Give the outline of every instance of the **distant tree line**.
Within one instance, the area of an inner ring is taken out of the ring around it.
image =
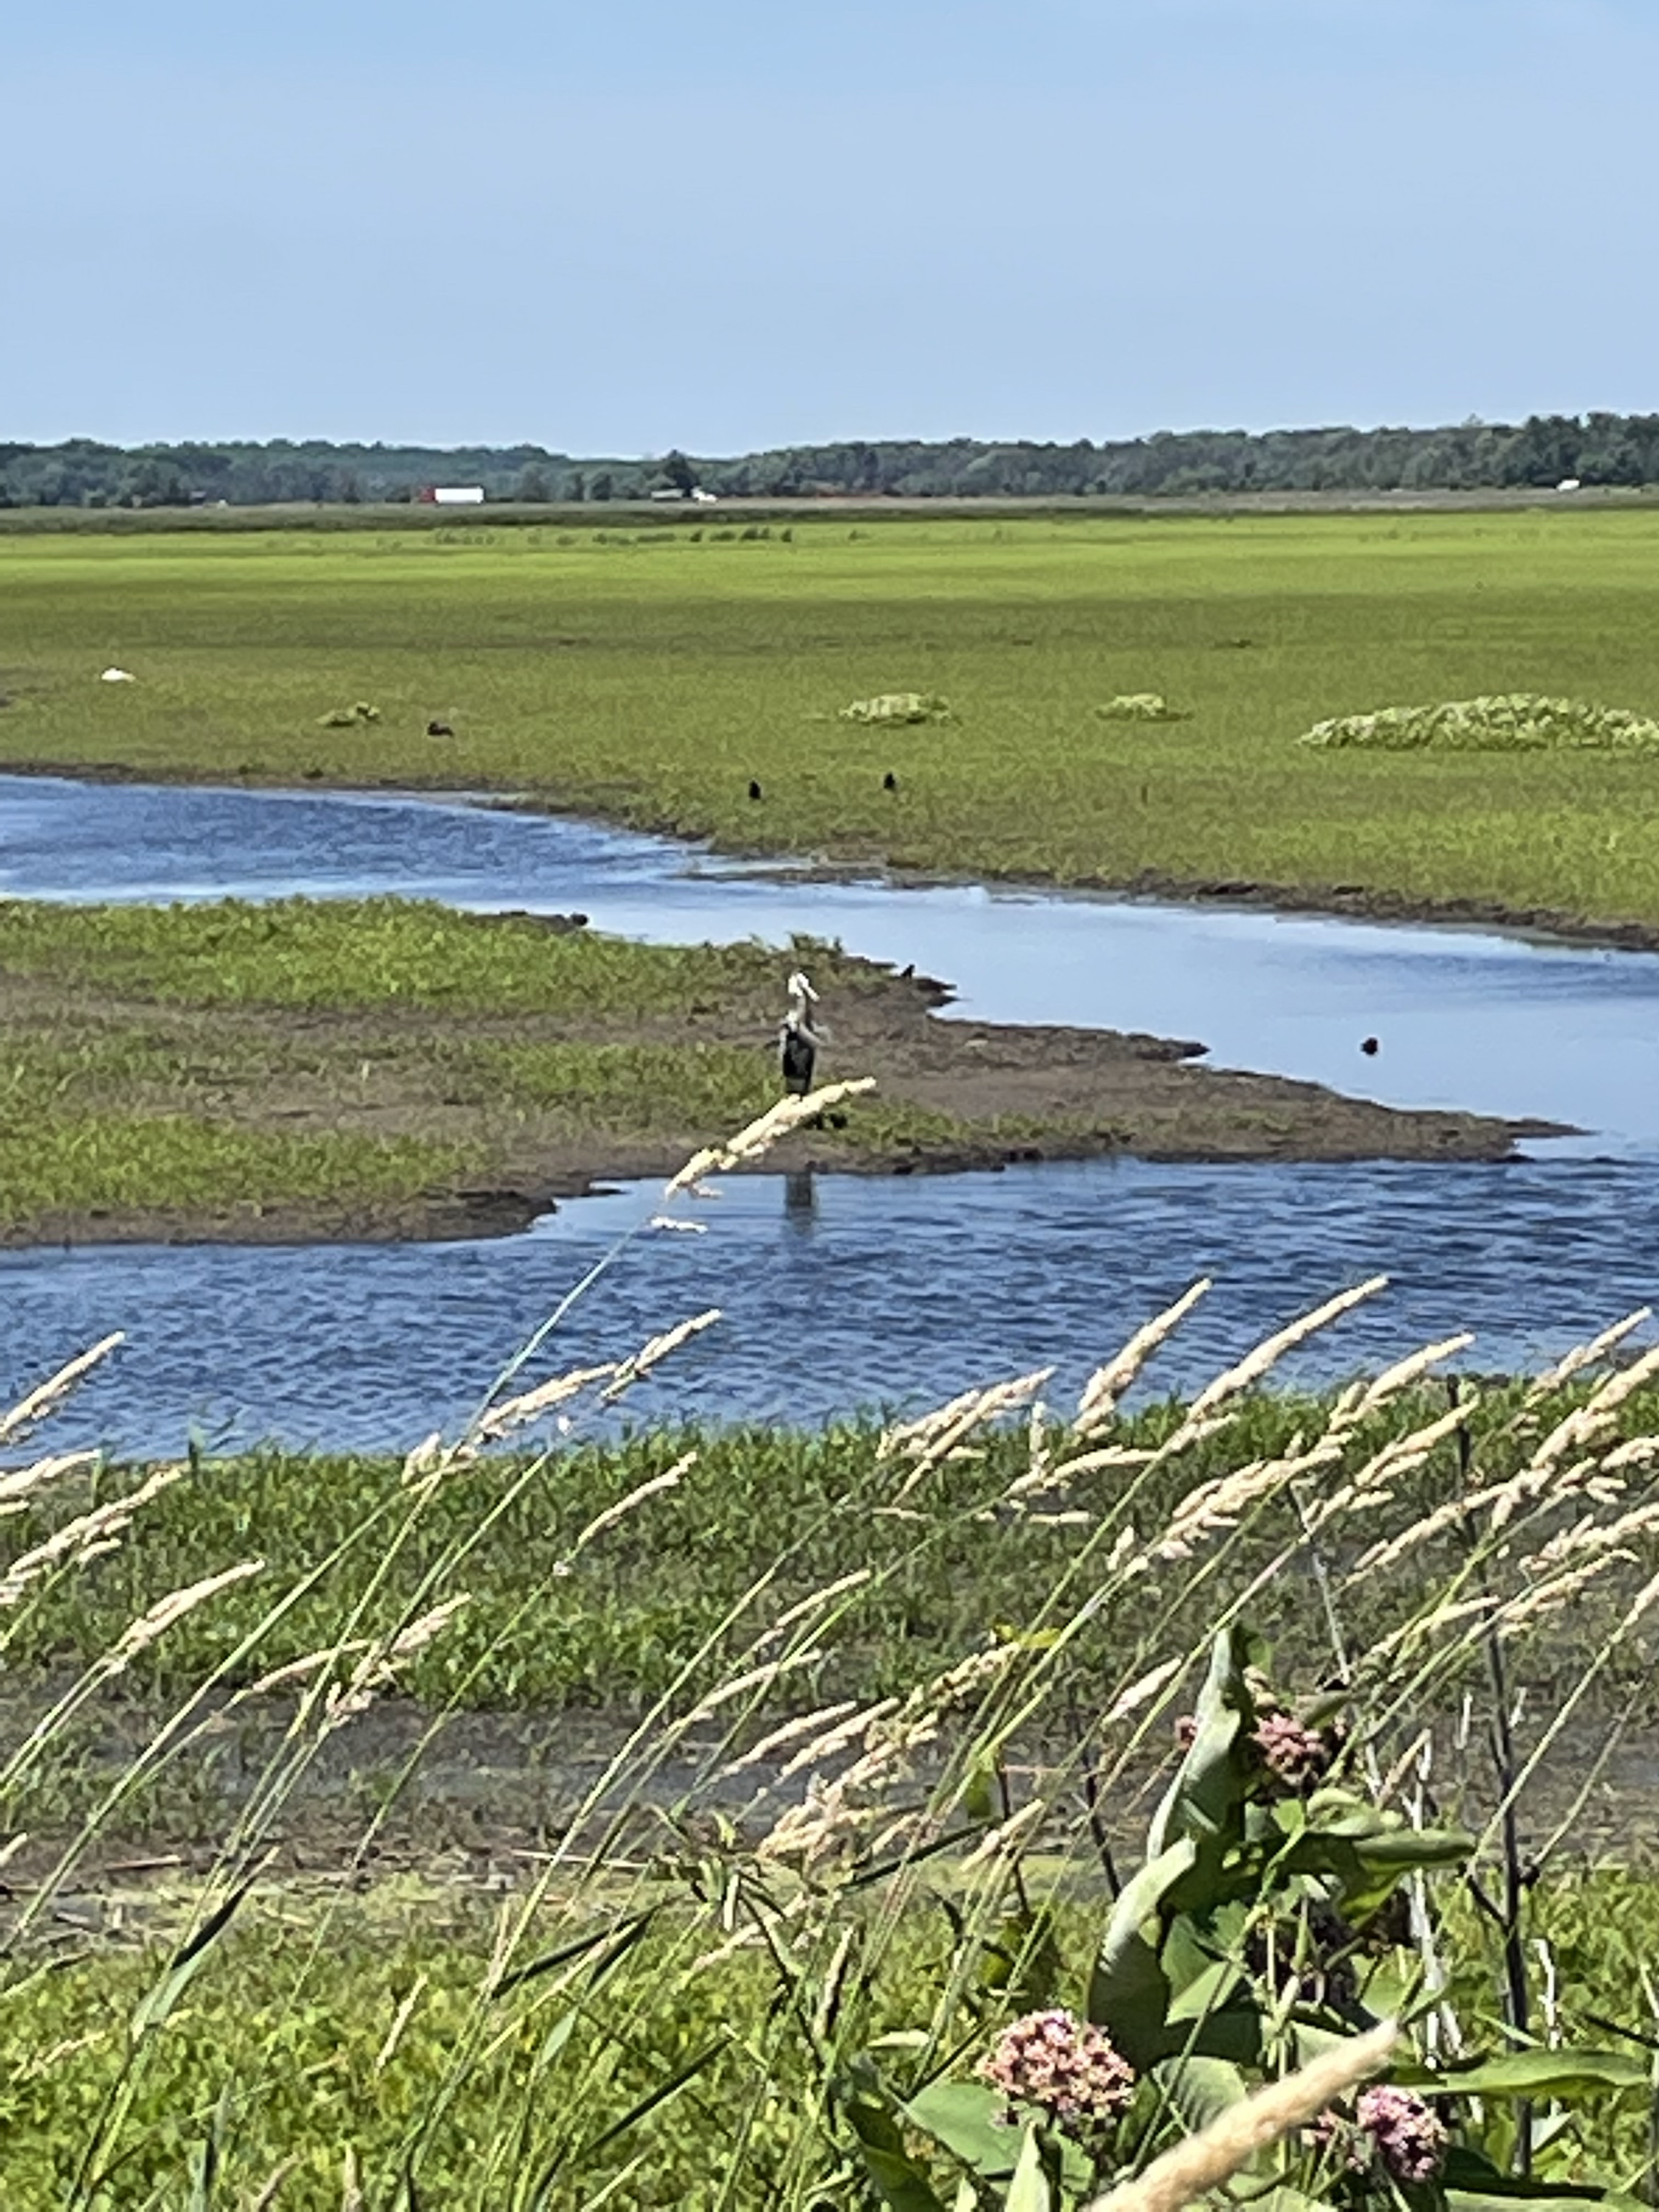
[[[0,506],[137,507],[404,501],[436,484],[481,485],[488,500],[530,502],[608,501],[698,487],[722,497],[1152,495],[1319,491],[1356,492],[1542,487],[1574,477],[1587,484],[1659,484],[1659,416],[1591,415],[1533,416],[1518,426],[1469,422],[1454,428],[1178,432],[1109,442],[842,441],[719,459],[672,453],[660,459],[579,459],[534,447],[434,448],[324,441],[156,445],[125,448],[81,439],[51,447],[0,443]]]

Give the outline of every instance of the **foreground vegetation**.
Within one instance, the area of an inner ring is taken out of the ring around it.
[[[1198,1290],[1102,1364],[1074,1407],[1045,1406],[1041,1374],[997,1381],[915,1423],[789,1443],[757,1435],[582,1446],[580,1424],[621,1406],[709,1316],[574,1375],[502,1381],[473,1424],[391,1468],[275,1460],[125,1471],[18,1447],[76,1380],[68,1371],[0,1421],[8,1700],[0,1765],[9,1931],[0,1951],[1,2168],[9,2206],[572,2209],[609,2203],[800,2212],[1075,2212],[1115,2185],[1139,2212],[1194,2201],[1468,2212],[1634,2203],[1651,2188],[1649,1877],[1585,1819],[1607,1752],[1647,1711],[1659,1497],[1659,1352],[1628,1352],[1635,1317],[1534,1381],[1451,1390],[1431,1381],[1458,1339],[1318,1402],[1266,1395],[1276,1360],[1377,1286],[1364,1285],[1279,1334],[1184,1403],[1121,1410]],[[629,1706],[532,1849],[492,1836],[501,1778],[476,1772],[477,1842],[463,1866],[391,1874],[398,1814],[472,1703],[525,1698],[556,1768],[571,1699],[599,1686]],[[316,1784],[401,1686],[426,1720],[341,1835],[321,1832]],[[190,1854],[143,1848],[227,1746],[239,1778]],[[832,1096],[779,1110],[732,1146],[764,1147]],[[535,1670],[536,1647],[562,1639],[592,1671]],[[664,1201],[695,1205],[693,1165]]]
[[[1659,850],[1650,763],[1602,752],[1384,755],[1297,746],[1300,733],[1334,715],[1524,691],[1650,715],[1659,712],[1658,516],[1645,512],[933,524],[723,526],[717,512],[672,527],[0,539],[0,582],[8,605],[0,762],[189,777],[495,788],[750,848],[1068,882],[1279,885],[1295,894],[1482,902],[1659,926]],[[908,729],[838,720],[852,701],[909,690],[950,701],[951,720]],[[1100,718],[1099,705],[1161,693],[1185,719],[1152,724]],[[324,716],[362,700],[380,719],[324,728]],[[112,660],[137,680],[100,684]]]
[[[658,1917],[622,1960],[599,1958],[538,2005],[534,1982],[481,2007],[500,1939],[501,1913],[473,1893],[410,1884],[344,1899],[294,1886],[258,1895],[145,2053],[104,2201],[117,2205],[186,2205],[193,2179],[209,2179],[202,2202],[244,2205],[279,2173],[278,2204],[337,2212],[356,2175],[373,2204],[586,2206],[599,2200],[642,2205],[879,2204],[883,2201],[802,2124],[820,2099],[823,2057],[809,2027],[779,2014],[776,1970],[746,1948],[720,1959],[696,1914],[677,1909],[666,1870],[653,1887]],[[73,1950],[0,2010],[0,2167],[11,2205],[33,2209],[88,2201],[85,2147],[96,2137],[139,2017],[170,1960],[165,1931],[188,1911],[179,1894],[148,1898],[136,1938]],[[915,2035],[954,1977],[963,1982],[951,2026],[963,2046],[983,2048],[998,2021],[1035,1992],[1081,2011],[1086,2003],[1086,1963],[1105,1910],[1098,1875],[1044,1901],[1049,1965],[1026,1964],[1010,1990],[1003,1946],[1019,1944],[1016,1924],[988,1931],[967,1978],[951,1916],[975,1901],[940,1880],[939,1899],[882,1936],[878,1972],[847,1992],[839,2042]],[[1528,1941],[1546,1942],[1558,1970],[1556,2027],[1576,2045],[1605,2042],[1605,2020],[1629,2016],[1633,1977],[1653,1965],[1648,1941],[1659,1890],[1651,1875],[1612,1869],[1556,1875],[1528,1912]],[[1632,2085],[1567,2107],[1578,2175],[1595,2163],[1628,2181],[1648,2167],[1646,2096]],[[1466,1912],[1454,1909],[1462,1949],[1452,1996],[1471,2019],[1492,2003],[1492,1972]],[[1499,2185],[1486,2212],[1521,2212],[1528,2197]],[[594,1905],[591,1923],[610,1934],[627,1917]],[[528,2188],[519,2179],[531,2143],[541,2162]],[[457,2079],[456,2050],[480,2041],[483,2043]],[[683,2087],[643,2115],[639,2108],[678,2081]],[[733,2135],[747,2178],[732,2178]]]

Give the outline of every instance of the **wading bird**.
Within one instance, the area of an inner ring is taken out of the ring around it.
[[[804,973],[796,970],[788,980],[789,1008],[779,1031],[780,1066],[786,1092],[801,1097],[811,1090],[819,1038],[809,1024],[808,1006],[817,1002],[818,995]]]

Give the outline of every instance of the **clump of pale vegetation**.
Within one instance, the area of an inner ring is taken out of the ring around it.
[[[1096,707],[1095,712],[1101,720],[1157,723],[1181,720],[1187,718],[1184,711],[1173,706],[1163,694],[1146,693],[1118,695]]]
[[[1303,734],[1301,744],[1333,749],[1358,747],[1399,750],[1422,750],[1516,751],[1589,749],[1641,754],[1659,751],[1659,721],[1629,710],[1525,692],[1430,704],[1395,707],[1324,720]]]
[[[917,725],[947,720],[951,714],[948,701],[938,695],[897,691],[853,702],[840,711],[840,719],[864,725]]]
[[[359,1540],[376,1578],[479,1471],[491,1479],[408,1598],[382,1617],[353,1601],[315,1648],[272,1668],[268,1632],[293,1600],[258,1556],[219,1563],[138,1612],[0,1762],[0,1858],[8,1863],[0,2037],[27,2177],[7,2203],[489,2209],[673,2203],[699,2212],[1175,2212],[1199,2202],[1466,2212],[1528,2198],[1618,2208],[1652,2186],[1646,2027],[1609,2049],[1647,1969],[1555,1951],[1554,1867],[1630,1715],[1594,1702],[1628,1647],[1646,1664],[1659,1592],[1659,1436],[1650,1426],[1659,1352],[1632,1352],[1634,1314],[1483,1413],[1480,1392],[1442,1371],[1471,1341],[1449,1337],[1308,1407],[1293,1435],[1262,1449],[1260,1391],[1284,1360],[1386,1286],[1374,1278],[1289,1323],[1145,1427],[1121,1409],[1210,1286],[1197,1283],[1060,1401],[1051,1369],[995,1379],[883,1432],[834,1512],[902,1531],[894,1556],[792,1593],[785,1549],[590,1773],[490,1910],[486,1944],[457,1949],[454,1900],[433,1904],[405,1978],[390,1984],[351,1936],[354,1894],[416,1759],[376,1808],[345,1882],[312,1899],[271,1869],[276,1845],[304,1827],[304,1776],[433,1647],[473,1633],[482,1531],[566,1455],[584,1408],[603,1412],[719,1324],[711,1310],[629,1352],[526,1387],[521,1354],[460,1436],[428,1438]],[[282,1731],[218,1851],[152,1928],[100,1935],[67,1893],[125,1796],[275,1701]],[[263,1590],[269,1613],[179,1699],[70,1844],[24,1856],[27,1829],[51,1824],[49,1747],[112,1680],[246,1588]],[[184,1464],[87,1500],[85,1455],[34,1457],[0,1480],[0,1519],[21,1531],[0,1572],[0,1632],[130,1547]],[[823,1697],[819,1686],[866,1606],[903,1597],[907,1569],[963,1518],[981,1539],[994,1591],[963,1647],[872,1698]],[[637,1516],[661,1516],[663,1574],[684,1571],[673,1520],[702,1471],[692,1451],[608,1506],[572,1517],[542,1620],[550,1630]],[[786,1101],[671,1179],[637,1236],[691,1216],[708,1175],[756,1158],[847,1086]],[[1600,1587],[1616,1592],[1612,1624],[1578,1679],[1543,1711],[1528,1705],[1529,1655]],[[1020,1528],[1048,1531],[1055,1548],[1041,1601],[1011,1619],[994,1562]],[[1250,1616],[1287,1583],[1305,1590],[1316,1656],[1276,1664]],[[1583,1786],[1523,1838],[1519,1820],[1541,1761],[1573,1726]],[[107,1341],[0,1418],[0,1448],[13,1451],[114,1342]],[[1104,1657],[1090,1632],[1103,1619],[1129,1624],[1128,1644]]]
[[[378,723],[380,718],[379,708],[370,702],[360,700],[349,705],[338,707],[329,710],[319,718],[319,727],[335,729],[349,729]]]

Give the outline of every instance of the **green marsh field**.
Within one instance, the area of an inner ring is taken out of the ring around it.
[[[1087,883],[1275,887],[1306,899],[1459,902],[1659,927],[1654,762],[1601,753],[1331,753],[1297,745],[1300,732],[1333,714],[1523,691],[1659,714],[1659,514],[1515,512],[725,525],[714,515],[646,527],[460,526],[435,530],[1,536],[0,762],[157,776],[490,789],[742,847],[974,874]],[[836,719],[853,700],[910,690],[950,702],[948,723],[864,728]],[[1154,725],[1101,720],[1096,709],[1118,695],[1161,693],[1186,719]],[[378,720],[328,728],[322,718],[364,701]],[[107,663],[132,670],[132,684],[99,684]]]

